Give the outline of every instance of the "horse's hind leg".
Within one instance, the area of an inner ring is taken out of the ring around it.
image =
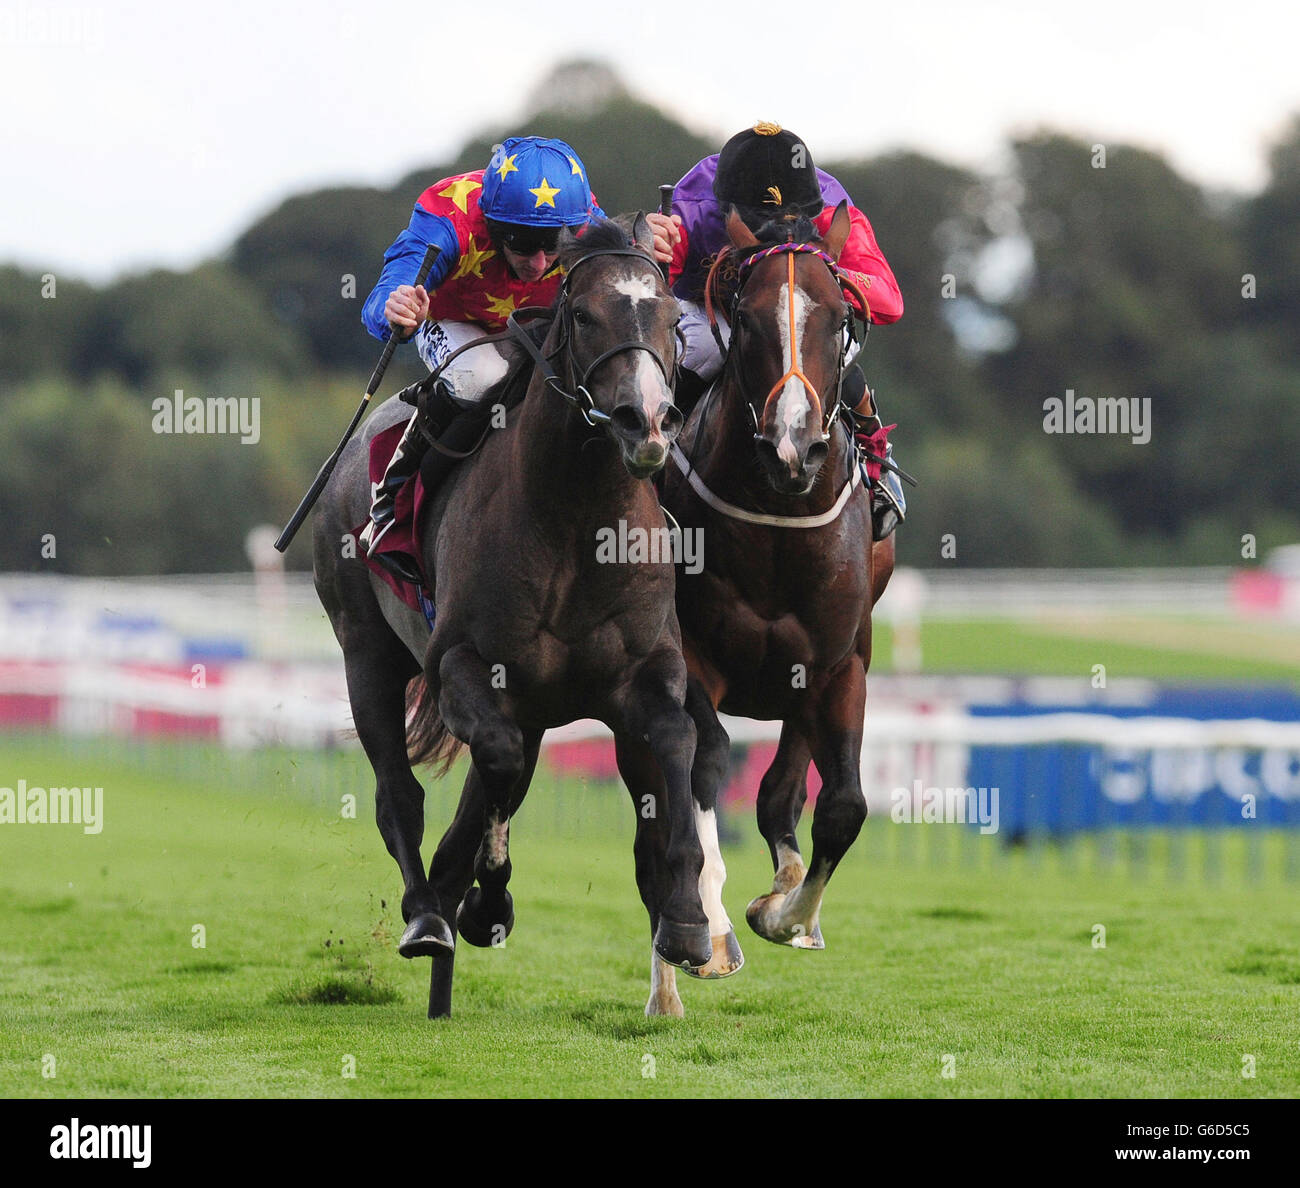
[[[524,764],[509,795],[505,817],[490,828],[491,811],[479,813],[479,844],[473,857],[472,876],[479,886],[466,888],[457,913],[458,931],[471,944],[481,948],[501,944],[514,928],[513,900],[507,888],[512,871],[508,850],[509,820],[519,808],[528,789],[538,757],[542,731],[524,733]],[[480,800],[487,801],[482,792],[482,779],[476,767],[471,770],[470,781],[479,785]]]
[[[799,883],[782,895],[773,895],[751,904],[747,916],[755,930],[767,939],[804,948],[823,948],[818,917],[825,888],[838,863],[858,835],[868,813],[861,785],[860,761],[865,700],[865,671],[861,664],[851,661],[827,683],[814,729],[813,752],[823,783],[812,821],[813,853],[811,863]]]
[[[480,854],[484,830],[484,798],[481,780],[476,768],[471,765],[453,821],[444,834],[432,859],[429,876],[442,915],[449,919],[455,917],[468,943],[480,944],[483,928],[459,910],[475,877],[476,853]],[[453,975],[453,960],[434,963],[431,975],[429,1018],[450,1017]],[[487,944],[501,944],[513,924],[512,905],[506,922],[486,926]],[[539,733],[526,739],[530,760],[525,785],[531,774],[541,737]]]
[[[781,910],[789,893],[801,884],[806,873],[796,834],[797,824],[807,797],[807,770],[812,757],[806,738],[797,726],[787,722],[783,726],[776,754],[761,782],[756,805],[759,829],[769,847],[775,873],[771,893],[753,899],[746,910],[747,921],[757,934],[775,942],[806,948],[824,948],[819,927],[814,924],[805,934],[778,936]]]
[[[522,800],[535,760],[540,733],[527,739],[509,712],[502,690],[493,688],[492,673],[483,658],[469,645],[459,645],[444,654],[439,664],[439,713],[450,732],[468,744],[483,804],[480,846],[473,862],[480,889],[468,891],[458,914],[458,928],[469,943],[485,947],[502,938],[513,922],[513,906],[507,887],[511,871],[508,848],[509,818]]]
[[[387,848],[399,865],[404,883],[402,914],[407,926],[399,944],[399,953],[408,959],[420,956],[445,957],[454,949],[454,937],[446,921],[438,914],[435,896],[425,875],[420,850],[424,826],[424,790],[412,772],[407,753],[405,726],[405,691],[408,680],[419,668],[396,636],[385,625],[361,646],[345,649],[345,669],[355,729],[376,775],[376,821]]]

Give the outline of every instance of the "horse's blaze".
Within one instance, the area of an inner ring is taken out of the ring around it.
[[[808,317],[815,304],[799,286],[792,287],[786,282],[778,291],[776,315],[782,350],[782,358],[786,379],[777,399],[776,411],[777,429],[782,434],[776,445],[778,457],[796,474],[802,461],[801,454],[792,437],[793,432],[806,428],[810,414],[816,415],[805,381],[790,372],[797,370]]]

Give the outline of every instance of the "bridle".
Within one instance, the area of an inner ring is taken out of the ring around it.
[[[766,395],[761,413],[748,396],[744,399],[753,424],[755,442],[763,441],[762,425],[768,404],[792,377],[799,380],[813,399],[816,408],[824,408],[821,397],[800,366],[794,332],[795,255],[815,255],[827,266],[842,292],[856,298],[869,317],[869,308],[861,287],[840,272],[834,258],[815,245],[804,242],[788,242],[752,251],[740,263],[730,307],[730,320],[733,326],[742,288],[757,263],[773,255],[786,253],[790,301],[791,365]],[[862,469],[850,450],[848,477],[832,505],[825,511],[809,515],[783,515],[751,511],[728,502],[711,490],[695,467],[694,458],[688,459],[675,442],[669,454],[697,496],[714,511],[731,519],[759,526],[788,529],[816,529],[836,521],[861,484]],[[722,342],[713,298],[720,266],[732,249],[724,249],[713,262],[705,286],[705,309],[710,328],[724,358],[724,367],[733,366],[731,348]],[[846,341],[839,354],[835,390],[835,401],[821,419],[822,441],[829,441],[830,431],[842,407],[842,391],[850,341]],[[708,390],[700,413],[701,425],[717,387],[716,379]],[[697,431],[694,444],[697,450],[705,434]],[[743,377],[739,377],[742,392],[746,390]]]
[[[737,281],[731,300],[728,320],[733,326],[744,286],[758,262],[782,253],[787,256],[789,313],[791,332],[791,364],[766,393],[760,409],[747,395],[745,401],[753,426],[755,439],[763,439],[762,429],[768,406],[791,378],[798,379],[812,399],[815,408],[821,411],[822,439],[827,440],[833,423],[842,406],[842,390],[851,338],[846,340],[838,356],[834,401],[828,408],[817,389],[800,366],[795,330],[795,258],[798,254],[815,256],[825,264],[841,291],[856,298],[869,318],[869,306],[860,286],[840,271],[834,258],[816,245],[806,242],[786,242],[753,251],[741,261],[737,269]],[[713,299],[717,271],[725,252],[714,263],[705,286],[705,306],[710,328],[724,358],[724,366],[732,364],[732,353],[729,346],[723,343]],[[742,383],[742,392],[748,388]]]
[[[643,350],[649,353],[663,376],[670,392],[674,385],[676,362],[669,368],[655,347],[641,340],[631,339],[623,341],[601,353],[582,369],[580,378],[574,383],[577,366],[572,347],[574,321],[569,299],[569,285],[574,273],[585,263],[600,256],[626,256],[654,264],[648,254],[636,248],[596,248],[578,258],[567,270],[553,312],[560,321],[560,333],[555,349],[545,357],[531,337],[518,323],[514,312],[507,317],[509,332],[527,351],[540,371],[547,386],[577,410],[587,424],[595,429],[610,424],[611,415],[596,407],[588,386],[592,375],[607,360],[626,351]],[[568,386],[562,383],[550,361],[563,352]]]

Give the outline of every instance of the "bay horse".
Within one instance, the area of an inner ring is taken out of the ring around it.
[[[419,541],[437,606],[433,630],[358,559],[341,555],[340,546],[368,514],[368,441],[406,413],[391,399],[370,418],[364,434],[348,446],[324,494],[315,526],[315,582],[342,649],[355,728],[375,773],[377,825],[404,878],[402,957],[433,957],[429,1017],[450,1016],[455,930],[472,945],[500,944],[514,925],[508,826],[528,790],[544,730],[588,717],[603,721],[628,753],[649,757],[662,773],[650,814],[664,827],[659,877],[643,896],[650,911],[653,957],[674,967],[703,966],[710,956],[709,926],[698,895],[703,856],[695,828],[690,787],[696,728],[683,707],[687,677],[674,603],[673,560],[611,565],[597,547],[602,533],[622,524],[630,535],[663,531],[664,519],[648,477],[662,467],[683,420],[672,399],[677,306],[650,254],[654,240],[644,217],[630,227],[602,220],[562,240],[560,262],[566,271],[548,334],[532,368],[520,367],[528,389],[470,463],[459,466],[434,496]],[[411,763],[434,760],[443,774],[464,743],[472,759],[457,811],[424,874],[420,852],[424,794]],[[423,683],[408,724],[407,692],[412,677]]]
[[[693,786],[702,838],[716,836],[716,798],[728,772],[729,739],[715,711],[782,723],[778,751],[761,782],[756,813],[776,871],[770,891],[749,903],[746,921],[765,940],[804,949],[824,948],[819,916],[826,883],[864,824],[867,809],[859,775],[873,606],[893,573],[893,537],[872,545],[871,506],[850,432],[838,414],[852,312],[835,262],[850,231],[847,204],[840,205],[822,242],[809,221],[770,223],[755,236],[734,212],[726,223],[731,244],[713,265],[707,305],[712,311],[719,277],[731,269],[730,334],[722,374],[689,416],[664,477],[663,503],[685,530],[699,533],[704,565],[696,575],[679,568],[677,601],[690,677],[686,706],[699,730]],[[688,970],[698,976],[727,976],[744,960],[719,896],[725,869],[706,888],[714,954],[710,966]],[[815,762],[823,782],[812,820],[812,861],[806,868],[794,832],[806,798],[808,763]],[[673,968],[657,964],[650,989],[654,1013],[681,1014]]]

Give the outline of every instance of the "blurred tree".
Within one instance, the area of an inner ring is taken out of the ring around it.
[[[273,332],[307,340],[314,363],[322,367],[362,369],[373,364],[379,347],[361,325],[361,308],[379,276],[386,248],[407,224],[419,191],[407,193],[358,188],[339,188],[293,196],[243,233],[230,249],[230,265],[256,289],[261,298],[263,323]]]
[[[302,333],[271,320],[257,290],[224,264],[209,262],[186,274],[160,270],[122,280],[103,292],[94,333],[94,369],[112,371],[152,395],[179,385],[183,374],[206,382],[224,374],[243,378],[262,371],[287,376],[305,369],[309,359]]]
[[[38,274],[8,266],[0,268],[0,377],[11,384],[39,375],[64,372],[84,378],[93,372],[96,354],[95,344],[102,329],[99,324],[103,296],[89,285],[48,273]]]
[[[902,322],[872,329],[863,358],[887,421],[898,420],[899,460],[922,480],[899,538],[899,559],[918,565],[1237,563],[1242,532],[1255,532],[1262,548],[1300,536],[1294,473],[1300,446],[1300,116],[1273,146],[1269,184],[1251,199],[1213,202],[1154,152],[1110,144],[1100,169],[1093,144],[1050,131],[1016,140],[1007,176],[985,176],[911,151],[846,162],[820,159],[869,216],[905,295]],[[17,527],[0,545],[0,566],[103,574],[244,569],[243,534],[255,523],[285,519],[346,423],[379,348],[360,325],[360,308],[421,190],[447,173],[482,167],[497,139],[529,133],[564,137],[583,156],[602,205],[611,213],[654,206],[657,188],[720,147],[638,99],[600,62],[562,64],[536,87],[519,122],[475,136],[451,162],[419,169],[390,189],[332,188],[290,198],[245,230],[224,258],[183,273],[156,271],[99,289],[55,276],[55,297],[41,296],[48,278],[27,270],[0,267],[0,394],[8,414],[6,450],[0,456],[0,514]],[[150,402],[179,388],[204,396],[256,396],[261,402],[262,442],[152,432]],[[1071,388],[1081,397],[1151,398],[1152,441],[1044,434],[1042,402]],[[390,368],[383,389],[391,393],[424,370],[407,347]],[[56,532],[57,559],[39,560],[39,536]],[[289,555],[292,564],[310,563],[306,532]],[[957,539],[953,563],[938,552],[944,534]],[[1243,297],[1243,275],[1255,276],[1258,297]]]
[[[1076,474],[1082,488],[1132,531],[1174,534],[1205,496],[1208,459],[1199,464],[1182,452],[1183,436],[1198,420],[1220,415],[1220,392],[1205,378],[1225,327],[1239,316],[1239,252],[1228,221],[1212,212],[1203,194],[1153,152],[1120,145],[1106,146],[1103,168],[1096,147],[1064,135],[1045,133],[1013,143],[1024,198],[1020,217],[1033,245],[1034,269],[1029,285],[1003,308],[1016,327],[1015,349],[987,356],[984,370],[1013,433],[1043,429],[1044,401],[1073,389],[1077,397],[1151,399],[1152,438],[1145,446],[1118,435],[1061,435],[1046,437],[1059,461]]]
[[[1257,297],[1242,300],[1240,308],[1249,324],[1268,330],[1272,348],[1281,356],[1300,364],[1300,115],[1295,115],[1270,153],[1271,177],[1261,193],[1243,204],[1243,252],[1238,270],[1242,277],[1255,277]]]

